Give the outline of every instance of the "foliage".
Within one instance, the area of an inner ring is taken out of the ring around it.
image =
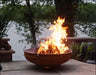
[[[5,26],[6,28],[9,21],[14,21],[20,25],[18,25],[16,26],[19,32],[20,31],[22,30],[22,27],[24,27],[25,34],[27,31],[31,31],[28,29],[30,28],[28,22],[28,10],[26,5],[23,5],[19,3],[23,1],[19,0],[13,0],[15,1],[15,5],[11,4],[13,3],[11,2],[12,3],[8,2],[12,0],[1,0],[4,2],[1,2],[5,5],[0,9],[0,22],[1,24],[1,22],[6,23]],[[86,33],[91,36],[96,36],[96,25],[92,25],[93,21],[95,24],[96,20],[96,13],[95,15],[96,9],[95,11],[96,7],[96,4],[87,3],[83,4],[85,3],[79,3],[78,6],[77,8],[76,6],[75,23],[79,23],[78,24],[83,26],[84,28],[84,30],[80,30]],[[36,32],[40,32],[37,30],[39,30],[39,26],[42,25],[38,22],[41,21],[54,21],[52,20],[56,19],[56,10],[54,5],[52,1],[53,0],[37,0],[32,4],[31,5],[31,9],[35,17],[34,16],[35,26]],[[30,34],[26,35],[23,34],[21,35],[28,36],[29,38]],[[87,30],[88,26],[90,29],[91,30]],[[1,28],[1,26],[3,27],[3,25],[1,25],[0,24],[0,28]],[[78,29],[80,29],[79,27],[78,25]],[[42,2],[42,4],[39,3]],[[6,30],[5,28],[4,32]],[[1,36],[1,32],[0,34]]]
[[[0,19],[1,17],[2,20],[2,22],[3,20],[5,24],[5,21],[3,19],[9,20],[8,21],[7,23],[11,21],[11,22],[16,21],[14,22],[18,23],[16,26],[19,33],[24,29],[21,28],[24,28],[25,34],[23,33],[20,34],[28,38],[25,39],[28,40],[31,38],[32,39],[31,33],[29,33],[30,29],[30,27],[28,23],[29,21],[29,14],[28,10],[27,5],[21,5],[20,3],[16,2],[14,6],[12,3],[7,3],[7,1],[4,1],[2,0],[4,4],[7,4],[3,6],[0,10],[1,11],[2,11]],[[55,12],[55,7],[51,5],[50,1],[52,0],[48,0],[48,3],[50,3],[46,5],[44,4],[40,5],[40,3],[38,3],[34,2],[31,6],[31,10],[33,13],[35,17],[34,16],[35,25],[34,23],[36,32],[40,33],[39,30],[39,26],[42,25],[38,22],[42,20],[45,21],[45,20],[48,21],[53,21],[51,20],[55,19],[56,11]],[[4,16],[3,15],[5,12],[5,15]],[[5,17],[3,18],[2,17],[2,16]],[[2,25],[0,25],[0,26],[4,26]],[[7,0],[9,1],[11,0]],[[30,42],[32,42],[31,40]],[[7,27],[7,24],[6,25]]]
[[[77,27],[79,28],[78,29],[88,35],[90,36],[94,36],[95,38],[96,34],[96,4],[89,3],[85,3],[81,2],[82,3],[78,3],[78,7],[76,8],[75,9],[76,13],[75,11],[75,17],[74,15],[75,19],[75,23],[81,25]],[[82,26],[83,30],[82,29],[80,30],[80,28],[78,27]],[[90,30],[87,30],[88,29]]]
[[[77,12],[76,16],[75,16],[77,20],[78,23],[78,21],[82,23],[87,23],[87,22],[91,23],[95,23],[96,21],[96,4],[88,3],[78,3],[78,7],[76,12]]]
[[[38,20],[42,20],[51,21],[55,19],[56,19],[56,11],[54,6],[44,5],[42,5],[38,4],[35,8],[34,6],[35,12],[34,10],[35,15],[34,13],[35,16],[35,19]],[[33,7],[32,6],[32,8],[33,8]]]
[[[7,8],[1,8],[0,11],[0,38],[2,38],[5,34],[6,36],[5,32],[6,33],[8,25],[8,23],[10,20],[9,13],[10,13],[12,12],[10,10],[12,9],[9,10],[8,11],[8,7],[4,6]],[[10,15],[11,15],[12,14],[10,14]]]
[[[92,44],[84,43],[81,44],[77,43],[72,43],[71,48],[73,52],[71,53],[73,53],[72,56],[73,58],[78,60],[85,61],[89,59],[91,59],[94,57],[90,57],[93,55],[91,55],[93,51],[94,51],[93,46]],[[94,60],[96,59],[93,59],[93,61]]]
[[[80,45],[75,43],[74,42],[71,46],[72,52],[72,57],[75,58],[76,58],[76,57],[78,54],[80,47]]]

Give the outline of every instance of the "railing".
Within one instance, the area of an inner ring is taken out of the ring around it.
[[[73,43],[80,43],[78,44],[86,43],[90,44],[90,42],[93,46],[93,49],[96,50],[96,37],[67,37],[66,40],[67,38],[67,43],[65,43],[69,46]]]
[[[71,43],[72,42],[80,43],[85,42],[96,42],[96,37],[67,37],[67,39],[66,37],[67,41]]]

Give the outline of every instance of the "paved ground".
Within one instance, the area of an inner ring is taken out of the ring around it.
[[[51,69],[48,69],[40,68],[29,62],[25,61],[16,61],[12,62],[2,63],[1,64],[3,68],[2,72],[1,70],[1,75],[96,75],[96,65],[84,63],[82,62],[80,62],[76,60],[70,59],[72,60],[70,60],[67,62],[63,64],[59,67]]]

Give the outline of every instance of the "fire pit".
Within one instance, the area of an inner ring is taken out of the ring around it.
[[[36,51],[38,49],[27,49],[29,50],[25,50],[24,53],[25,58],[29,61],[37,65],[47,67],[49,67],[52,66],[50,67],[57,66],[68,61],[71,57],[72,51],[71,50],[67,50],[66,53],[62,54],[37,54]]]
[[[34,49],[25,50],[24,53],[26,54],[24,54],[27,60],[31,62],[36,64],[37,65],[50,67],[48,66],[56,66],[61,64],[67,61],[71,58],[71,54],[72,52],[73,51],[69,50],[69,48],[67,44],[66,45],[67,41],[66,39],[67,33],[66,31],[68,27],[65,27],[63,26],[65,19],[63,19],[59,17],[58,17],[57,21],[54,21],[54,25],[52,25],[49,29],[52,33],[50,37],[48,37],[45,41],[41,42],[39,47],[37,50],[36,48]]]

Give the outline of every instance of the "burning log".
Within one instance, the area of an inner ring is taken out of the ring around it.
[[[69,28],[67,27],[63,27],[62,24],[64,23],[65,19],[61,19],[59,16],[57,21],[54,21],[54,25],[53,25],[48,29],[52,31],[53,31],[50,37],[48,39],[47,37],[47,41],[46,39],[44,43],[40,43],[40,46],[37,53],[40,54],[44,53],[45,54],[61,54],[65,53],[66,50],[68,50],[68,45],[67,47],[65,43],[67,40],[65,39],[67,35],[66,30]],[[64,39],[65,41],[65,42],[63,41]]]

